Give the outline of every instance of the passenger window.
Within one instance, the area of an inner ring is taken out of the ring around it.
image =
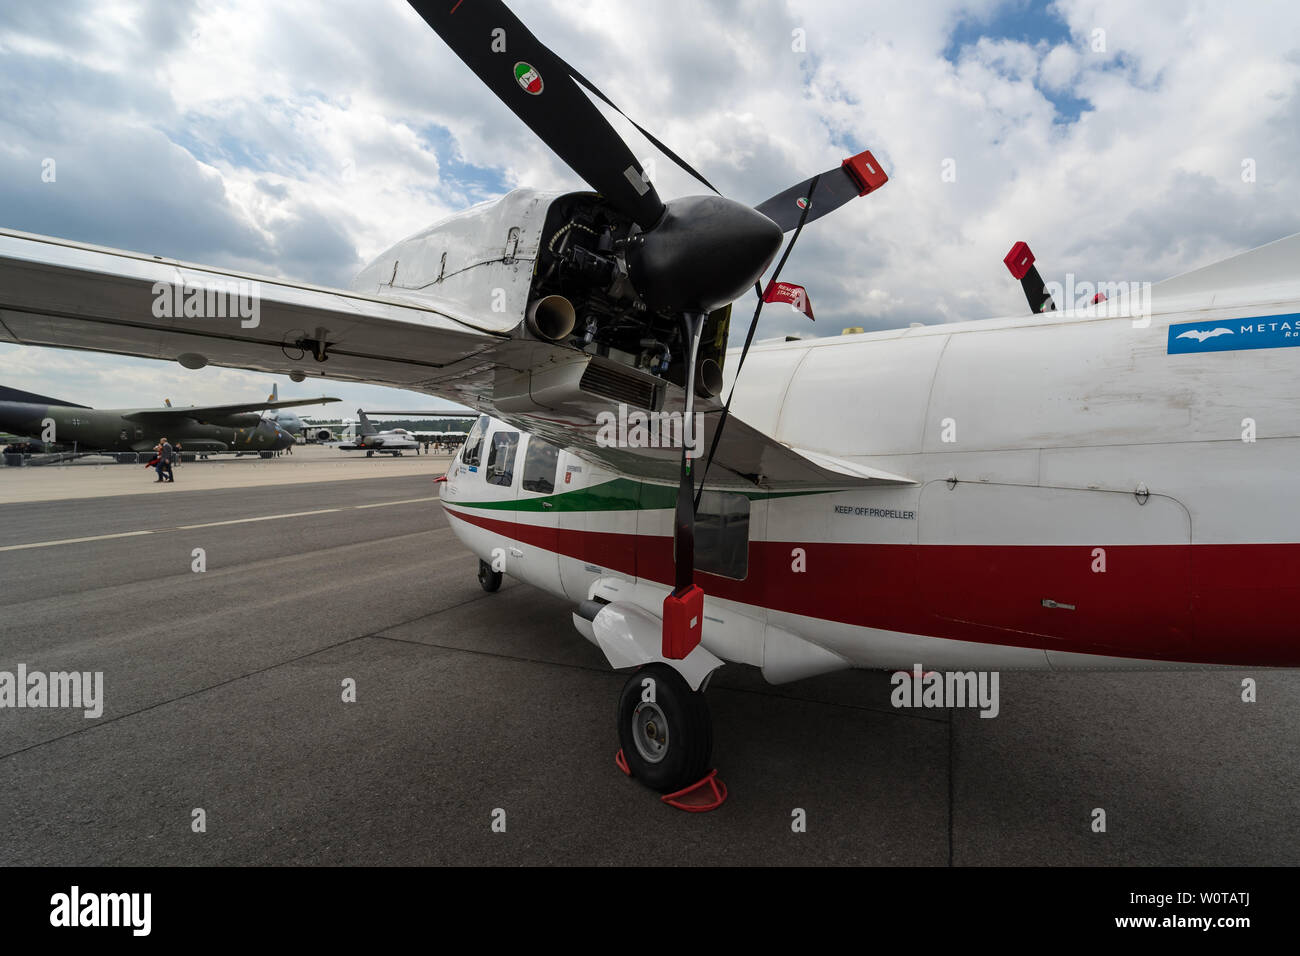
[[[522,483],[523,490],[546,494],[554,493],[557,474],[559,448],[535,436],[530,436],[525,455]]]
[[[461,458],[461,463],[466,466],[472,466],[477,467],[480,463],[482,446],[489,420],[487,416],[480,416],[471,430],[462,447]]]
[[[509,487],[513,484],[514,465],[519,439],[519,432],[498,431],[492,436],[490,452],[486,470],[486,481],[491,484]]]
[[[739,580],[747,576],[750,506],[750,501],[745,495],[707,491],[702,494],[696,517],[695,534],[695,566],[698,570]]]

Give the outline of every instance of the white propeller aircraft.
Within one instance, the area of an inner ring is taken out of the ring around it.
[[[1200,665],[1300,666],[1300,510],[1293,507],[1300,462],[1300,234],[1159,284],[1140,310],[1111,300],[1032,315],[728,349],[730,304],[758,286],[787,234],[886,181],[868,153],[750,208],[716,195],[661,201],[636,160],[586,95],[604,96],[538,40],[497,0],[412,0],[412,6],[491,89],[596,191],[555,195],[522,188],[452,217],[401,242],[370,264],[347,292],[0,230],[0,340],[267,371],[389,385],[458,401],[484,413],[450,467],[441,495],[454,530],[480,560],[480,581],[493,591],[504,572],[574,602],[573,623],[618,668],[636,667],[622,695],[617,727],[629,772],[661,793],[692,785],[711,767],[711,726],[703,690],[723,662],[751,664],[776,683],[850,667],[969,669]],[[253,283],[261,311],[258,323],[183,313],[159,317],[153,303]],[[1037,310],[1045,304],[1029,259],[1008,260]],[[493,49],[502,28],[509,54]]]

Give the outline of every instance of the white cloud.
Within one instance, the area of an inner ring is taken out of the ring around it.
[[[817,325],[773,309],[761,334],[890,326],[1021,313],[1025,303],[1000,261],[1014,240],[1030,241],[1046,276],[1153,280],[1300,229],[1300,203],[1293,160],[1300,145],[1300,9],[1285,3],[1143,3],[1114,0],[1059,0],[1052,6],[1068,26],[1069,42],[990,36],[963,47],[956,64],[943,59],[958,23],[992,24],[1015,4],[950,0],[865,6],[853,0],[659,0],[655,4],[523,1],[512,4],[519,17],[638,120],[691,161],[728,195],[753,203],[840,160],[849,149],[871,147],[892,176],[886,188],[808,229],[785,272],[812,295]],[[475,199],[484,182],[568,188],[582,186],[468,71],[404,3],[255,2],[48,5],[22,0],[0,12],[0,93],[8,105],[0,130],[0,225],[339,285],[382,248]],[[656,164],[661,191],[671,196],[698,188],[661,158]],[[210,369],[192,380],[239,391],[266,385]],[[38,166],[44,155],[60,158],[58,189],[41,188]],[[48,352],[30,352],[27,368],[59,368]],[[1255,160],[1257,182],[1241,182],[1241,162]],[[1078,118],[1055,105],[1068,100],[1088,104]],[[790,49],[795,28],[805,31],[806,53]],[[649,148],[620,121],[638,156]],[[1095,30],[1105,30],[1105,51],[1091,49]],[[78,357],[110,368],[117,358]],[[943,181],[948,159],[957,181]]]

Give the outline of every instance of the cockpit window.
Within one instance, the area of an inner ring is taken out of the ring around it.
[[[529,436],[523,468],[522,488],[527,491],[546,494],[554,493],[557,474],[559,449],[536,436]]]
[[[514,465],[520,434],[516,432],[497,431],[492,437],[490,452],[486,469],[486,479],[487,483],[509,487],[513,484]]]
[[[477,467],[480,463],[482,446],[489,420],[487,416],[480,416],[471,430],[462,447],[461,460],[462,465]]]

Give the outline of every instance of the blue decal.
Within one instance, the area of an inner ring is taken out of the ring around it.
[[[1169,326],[1167,354],[1181,354],[1300,346],[1300,313],[1251,317],[1204,322],[1181,323]]]

